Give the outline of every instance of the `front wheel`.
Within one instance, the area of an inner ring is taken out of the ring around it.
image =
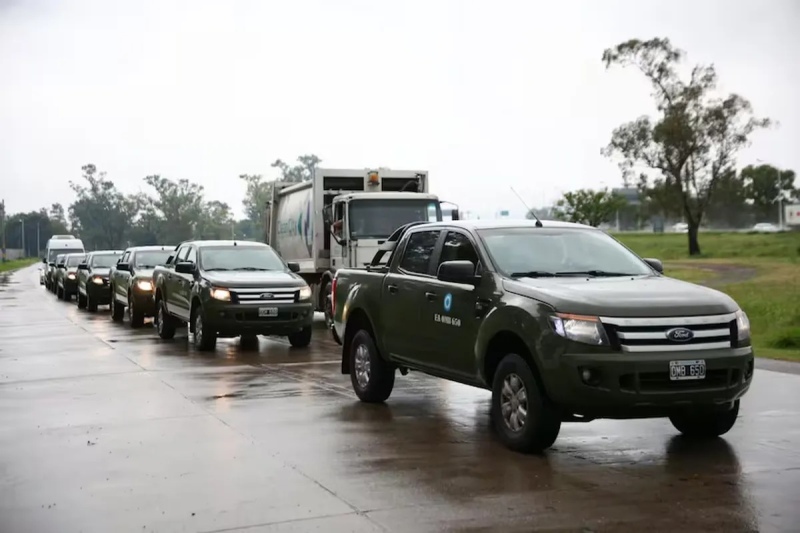
[[[675,428],[687,437],[701,439],[709,439],[718,437],[730,431],[736,422],[738,415],[740,402],[737,398],[730,410],[722,411],[708,411],[706,412],[688,411],[676,413],[669,417],[671,422]]]
[[[79,292],[76,294],[77,306],[79,309],[85,309],[87,305],[86,297]]]
[[[350,370],[351,382],[356,394],[361,401],[369,403],[377,403],[384,402],[390,396],[393,389],[395,378],[395,368],[388,362],[381,358],[379,353],[370,333],[365,330],[359,330],[354,336],[350,345]]]
[[[128,309],[130,317],[130,324],[132,328],[139,328],[143,326],[144,322],[144,313],[135,304],[135,300],[129,297],[128,304]]]
[[[118,301],[114,292],[114,290],[112,287],[111,308],[111,316],[112,320],[118,322],[122,322],[124,317],[124,306],[121,306]]]
[[[310,344],[312,337],[312,326],[306,326],[300,331],[293,333],[288,336],[288,339],[292,347],[298,348],[302,348],[306,347]]]
[[[160,338],[166,340],[172,339],[176,332],[176,326],[174,318],[169,315],[163,300],[157,300],[156,303],[157,308],[156,315],[157,332]]]
[[[210,351],[214,350],[216,346],[217,336],[216,332],[206,327],[202,309],[198,308],[195,313],[194,322],[194,343],[196,348],[201,351]]]
[[[501,361],[497,369],[493,380],[491,414],[493,424],[500,439],[507,447],[518,452],[529,453],[540,452],[550,447],[555,441],[560,430],[561,418],[556,410],[549,406],[537,383],[529,363],[517,354],[508,354]]]

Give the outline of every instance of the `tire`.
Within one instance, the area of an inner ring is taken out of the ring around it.
[[[77,303],[77,307],[80,309],[85,309],[87,305],[86,297],[82,295],[79,291],[76,296]]]
[[[90,295],[87,290],[86,301],[86,309],[91,312],[96,312],[98,308],[98,304],[92,299]]]
[[[124,306],[120,306],[113,289],[112,287],[111,305],[110,303],[111,316],[112,320],[116,322],[121,322],[123,321],[125,309]]]
[[[165,303],[160,299],[156,301],[157,310],[156,308],[156,320],[157,332],[160,338],[166,340],[172,339],[175,335],[176,329],[175,319],[169,315],[166,309]]]
[[[144,315],[142,311],[136,306],[134,300],[129,297],[128,302],[128,310],[130,317],[130,323],[132,328],[139,328],[143,326],[144,322]]]
[[[365,330],[359,330],[354,336],[350,344],[350,372],[351,382],[356,394],[361,401],[368,403],[382,403],[390,396],[393,389],[395,378],[395,367],[381,357],[370,333]]]
[[[193,315],[194,331],[194,346],[200,351],[212,351],[216,348],[217,332],[209,329],[205,326],[204,315],[202,308],[197,308]]]
[[[331,300],[332,296],[332,284],[330,281],[325,284],[323,291],[324,299],[324,305],[323,305],[326,327],[331,333],[335,341],[341,345],[341,341],[336,331],[333,327],[333,319],[332,304]]]
[[[288,336],[288,339],[292,347],[297,348],[303,348],[308,347],[310,343],[312,338],[312,326],[306,326],[300,331],[293,333]]]
[[[670,416],[669,418],[674,427],[684,435],[689,438],[702,439],[713,439],[725,434],[732,429],[738,417],[740,401],[737,399],[730,410],[724,411],[705,412],[689,411],[676,413]]]
[[[258,335],[242,335],[240,338],[240,346],[245,349],[257,349],[259,345]]]
[[[64,298],[64,293],[62,288],[61,287],[57,287],[56,290],[56,295],[59,300],[63,300]]]
[[[63,290],[62,293],[62,299],[67,302],[70,302],[72,297],[72,294]]]
[[[556,440],[560,430],[561,418],[557,410],[549,406],[540,389],[529,363],[519,355],[511,353],[505,356],[498,366],[494,376],[492,390],[491,416],[494,427],[502,443],[512,450],[524,453],[539,453],[550,447]],[[520,408],[525,408],[525,417],[520,417]]]

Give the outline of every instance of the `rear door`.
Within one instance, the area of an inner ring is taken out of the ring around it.
[[[115,266],[112,270],[112,281],[114,296],[117,300],[123,303],[127,304],[127,299],[129,284],[130,272],[117,270]],[[125,251],[117,263],[129,263],[133,255],[132,251]]]
[[[175,272],[172,284],[172,290],[174,294],[174,301],[175,307],[173,313],[187,322],[190,318],[190,299],[191,291],[194,281],[194,274],[183,274]],[[197,252],[195,246],[187,245],[186,250],[178,257],[178,262],[183,261],[197,264]]]
[[[437,229],[413,232],[409,234],[401,255],[384,281],[381,297],[381,314],[382,320],[381,329],[384,333],[384,345],[393,357],[423,364],[430,354],[424,344],[420,329],[425,293],[432,279],[433,255],[442,231]]]
[[[170,314],[174,314],[182,317],[180,309],[180,297],[178,294],[181,285],[180,280],[181,274],[175,273],[175,264],[184,260],[190,249],[190,245],[183,245],[178,249],[172,262],[164,267],[169,269],[165,274],[165,284],[167,308]]]

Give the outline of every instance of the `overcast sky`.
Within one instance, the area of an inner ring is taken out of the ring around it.
[[[208,198],[227,202],[241,214],[241,172],[274,175],[270,162],[315,152],[327,167],[386,167],[430,170],[432,192],[486,216],[502,209],[525,213],[511,186],[535,206],[552,202],[569,189],[620,184],[618,168],[599,154],[614,127],[651,110],[649,88],[634,71],[603,70],[602,50],[630,38],[667,37],[689,53],[689,62],[714,62],[723,88],[749,97],[758,114],[780,120],[780,128],[756,135],[741,164],[762,160],[800,170],[800,2],[792,0],[748,1],[606,1],[282,0],[222,1],[0,0],[0,193],[10,213],[73,201],[68,181],[80,179],[80,166],[92,162],[127,193],[146,188],[141,178],[149,174],[194,180],[205,186]]]

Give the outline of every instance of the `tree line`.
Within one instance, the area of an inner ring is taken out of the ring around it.
[[[259,174],[243,174],[238,177],[246,184],[243,202],[245,218],[236,219],[230,206],[223,201],[207,199],[203,186],[186,179],[171,179],[157,174],[142,178],[149,190],[143,193],[127,194],[119,190],[111,178],[92,163],[82,166],[80,179],[69,183],[76,199],[65,208],[59,203],[34,211],[6,216],[0,214],[5,249],[24,249],[24,256],[34,257],[40,254],[50,236],[60,234],[70,234],[82,239],[87,250],[108,249],[123,249],[128,246],[163,244],[175,244],[190,239],[229,239],[233,238],[259,240],[264,238],[266,208],[275,181],[299,182],[310,179],[321,159],[314,155],[302,155],[293,166],[279,159],[270,165],[278,170],[279,178],[270,180]]]

